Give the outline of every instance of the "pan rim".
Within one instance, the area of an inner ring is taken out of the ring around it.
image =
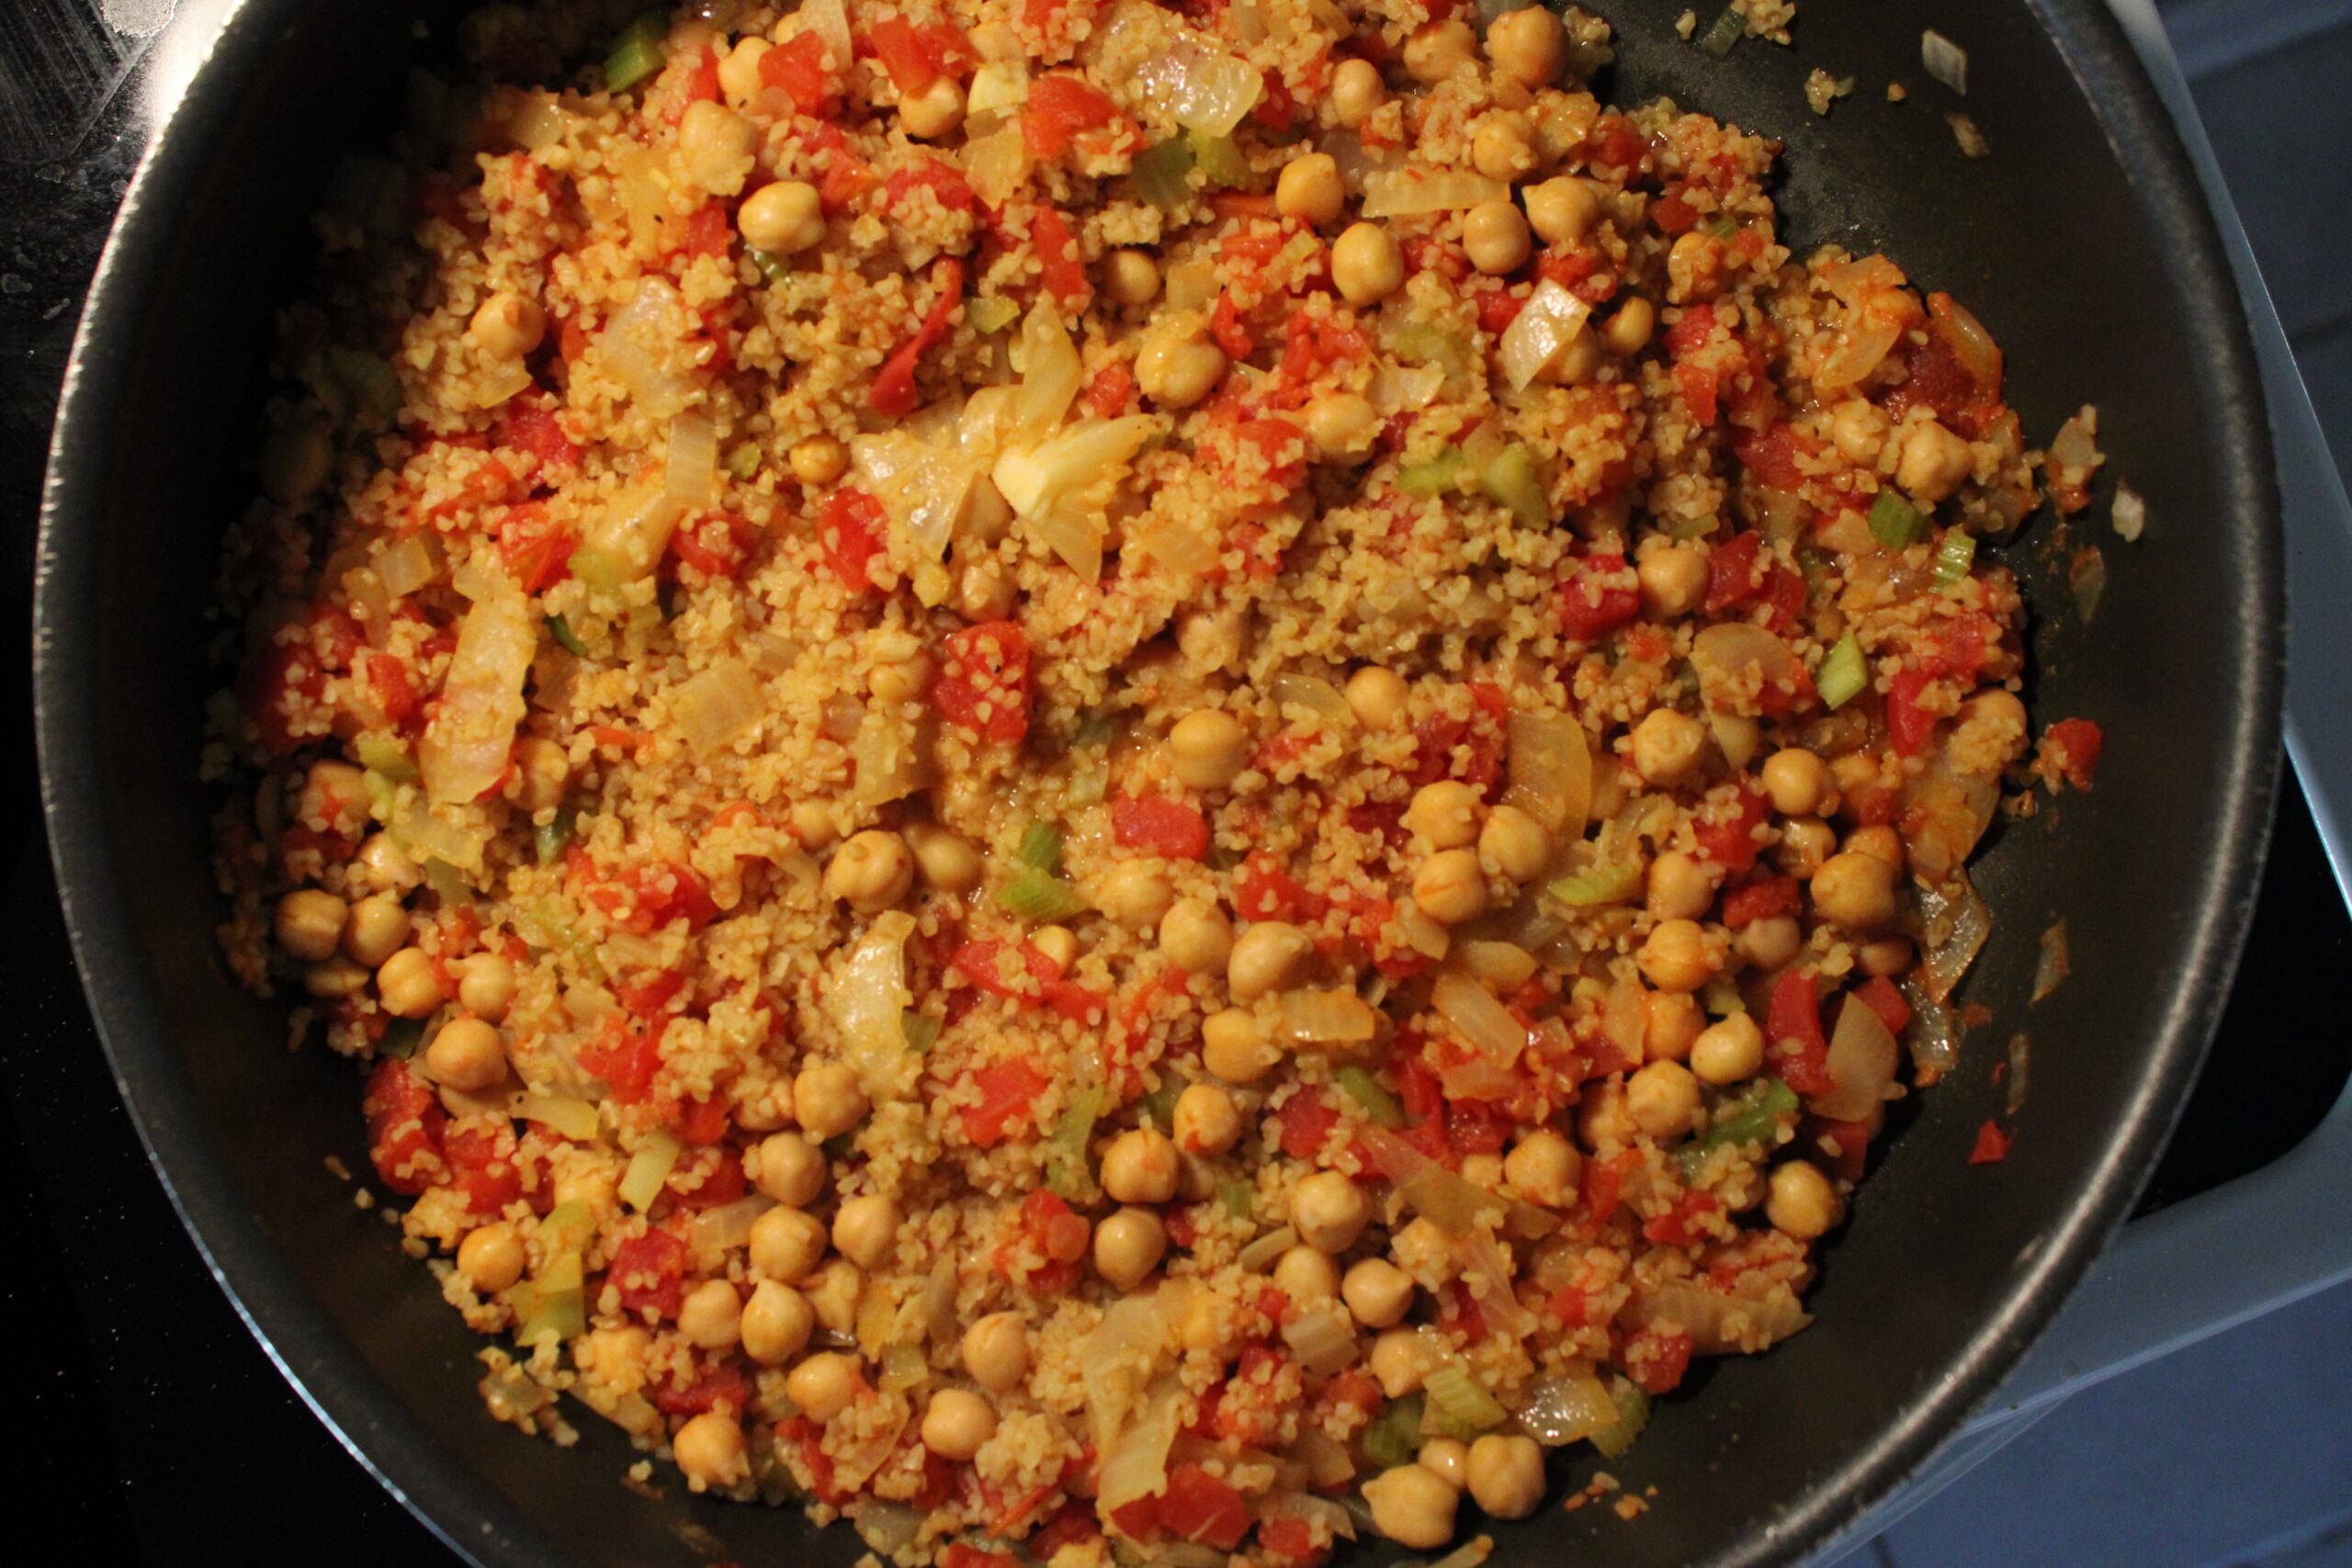
[[[210,1132],[185,1110],[192,1096],[133,941],[121,864],[108,833],[95,714],[95,553],[71,543],[103,505],[112,437],[107,422],[130,376],[148,277],[167,263],[178,235],[178,195],[194,183],[236,120],[242,90],[309,0],[239,0],[139,166],[92,281],[68,366],[44,481],[35,578],[34,687],[42,807],[66,928],[110,1069],[157,1176],[201,1257],[265,1353],[352,1457],[456,1553],[487,1568],[546,1563],[551,1546],[523,1512],[417,1424],[350,1343],[316,1311],[299,1276],[252,1213]],[[1850,1528],[1923,1465],[1998,1388],[2128,1215],[2179,1114],[2222,1012],[2257,892],[2279,771],[2285,667],[2284,546],[2267,417],[2248,326],[2216,223],[2178,132],[2120,27],[2100,0],[2024,0],[2064,61],[2119,159],[2125,159],[2137,202],[2167,243],[2163,265],[2218,422],[2213,439],[2218,486],[2243,581],[2227,655],[2234,678],[2220,754],[2227,758],[2200,876],[2183,886],[2189,917],[2144,1074],[2118,1107],[2117,1134],[2000,1302],[1873,1439],[1815,1477],[1772,1520],[1704,1560],[1708,1568],[1755,1568],[1795,1561]]]

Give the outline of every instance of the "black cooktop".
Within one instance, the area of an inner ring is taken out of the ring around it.
[[[19,1341],[19,1386],[29,1393],[31,1440],[11,1465],[20,1517],[40,1517],[91,1562],[385,1564],[412,1568],[457,1561],[350,1458],[277,1372],[214,1283],[154,1177],[114,1089],[74,974],[50,875],[32,762],[28,634],[40,470],[81,297],[144,138],[137,95],[176,0],[7,0],[0,25],[0,615],[19,632],[0,641],[0,724],[22,749],[0,784],[0,1082],[10,1114],[0,1122],[0,1286]],[[2301,795],[2290,778],[2241,976],[2206,1069],[2143,1206],[2159,1208],[2259,1168],[2300,1141],[2333,1104],[2352,1068],[2352,1049],[2328,982],[2352,963],[2352,931]]]

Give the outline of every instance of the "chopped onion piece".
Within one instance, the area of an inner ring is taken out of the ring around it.
[[[1649,993],[1639,981],[1629,976],[1619,979],[1610,989],[1603,1010],[1601,1028],[1603,1035],[1622,1051],[1639,1058],[1649,1025]]]
[[[1366,220],[1466,209],[1486,201],[1508,199],[1511,192],[1506,183],[1466,170],[1414,165],[1397,169],[1367,172],[1361,216]]]
[[[1796,665],[1786,643],[1766,629],[1743,621],[1709,626],[1697,633],[1690,660],[1700,677],[1708,705],[1732,710],[1754,706],[1754,694],[1762,687],[1781,686],[1792,680]]]
[[[1546,1447],[1558,1447],[1574,1442],[1614,1423],[1619,1412],[1607,1386],[1588,1366],[1534,1383],[1513,1412],[1529,1435]]]
[[[917,437],[910,420],[898,431],[854,436],[849,445],[855,470],[919,556],[933,560],[944,559],[955,527],[964,513],[979,476],[978,463],[953,446]]]
[[[404,597],[431,582],[435,570],[433,551],[427,541],[427,533],[413,534],[389,547],[375,559],[375,570],[385,592],[393,598]]]
[[[1482,1055],[1447,1065],[1439,1075],[1441,1086],[1447,1100],[1502,1100],[1510,1099],[1523,1091],[1526,1086],[1518,1075]]]
[[[1111,420],[1080,419],[1035,446],[1009,446],[997,458],[990,473],[994,485],[1015,513],[1084,581],[1092,581],[1100,575],[1103,495],[1156,426],[1152,416],[1139,414]]]
[[[1337,1303],[1327,1303],[1289,1316],[1281,1332],[1285,1342],[1310,1371],[1327,1375],[1340,1371],[1356,1359],[1358,1348],[1352,1318],[1347,1308]]]
[[[1483,1278],[1488,1289],[1476,1298],[1483,1318],[1490,1329],[1510,1339],[1519,1339],[1536,1329],[1536,1319],[1516,1299],[1511,1271],[1492,1235],[1482,1223],[1454,1237],[1454,1250],[1466,1273]]]
[[[1446,374],[1443,366],[1432,362],[1415,365],[1398,364],[1384,358],[1378,363],[1369,396],[1374,406],[1385,413],[1426,408],[1442,390]]]
[[[1918,973],[1929,994],[1937,1002],[1946,1002],[1984,946],[1991,930],[1991,913],[1963,873],[1955,872],[1949,885],[1923,889],[1919,895],[1927,938]]]
[[[967,116],[975,117],[1019,107],[1026,102],[1029,92],[1029,77],[1024,61],[985,61],[975,69],[967,95]]]
[[[651,417],[665,420],[677,413],[695,389],[693,378],[672,367],[691,359],[686,342],[695,324],[675,288],[664,278],[650,276],[641,279],[629,303],[613,315],[597,340],[605,365],[626,387],[638,404]]]
[[[699,1257],[710,1258],[747,1246],[755,1222],[767,1210],[775,1206],[775,1200],[756,1192],[740,1200],[699,1213],[689,1226],[689,1248]]]
[[[1374,1125],[1363,1128],[1358,1136],[1377,1167],[1396,1187],[1399,1195],[1408,1206],[1452,1236],[1466,1235],[1476,1227],[1483,1213],[1498,1212],[1501,1207],[1500,1200],[1444,1168],[1391,1131]]]
[[[1280,998],[1283,1014],[1280,1033],[1284,1042],[1295,1045],[1362,1043],[1375,1038],[1379,1016],[1353,989],[1325,990],[1308,988],[1284,992]]]
[[[678,687],[672,697],[672,711],[689,747],[699,756],[708,756],[754,728],[766,712],[764,689],[746,664],[731,658],[718,660]]]
[[[1898,1051],[1894,1038],[1874,1009],[1850,994],[1843,1001],[1827,1051],[1826,1066],[1833,1087],[1809,1099],[1810,1109],[1817,1115],[1836,1121],[1861,1121],[1882,1105],[1895,1074]]]
[[[1914,1014],[1907,1033],[1917,1083],[1924,1088],[1956,1067],[1961,1032],[1954,1010],[1928,994],[1927,987],[1916,974],[1905,980],[1900,987]]]
[[[933,737],[922,720],[906,717],[902,705],[881,705],[865,711],[850,747],[854,772],[854,796],[862,806],[878,806],[900,799],[936,782],[936,772],[932,752]]]
[[[1263,1518],[1288,1517],[1326,1522],[1334,1539],[1358,1540],[1356,1517],[1340,1502],[1301,1492],[1282,1492],[1251,1503],[1253,1517]],[[1355,1465],[1345,1446],[1335,1441],[1317,1428],[1302,1425],[1300,1437],[1292,1446],[1293,1454],[1307,1466],[1309,1484],[1333,1488],[1346,1485],[1356,1474]]]
[[[1588,822],[1593,773],[1589,740],[1581,722],[1573,713],[1549,716],[1514,711],[1509,722],[1508,785],[1503,801],[1526,811],[1555,836],[1580,837]]]
[[[1522,389],[1558,363],[1561,355],[1586,328],[1592,310],[1589,304],[1548,277],[1537,286],[1528,300],[1501,333],[1497,360],[1513,390]]]
[[[2141,537],[2146,525],[2146,506],[2143,498],[2127,484],[2119,482],[2113,498],[2111,521],[2115,533],[2128,542],[2135,542]]]
[[[843,0],[804,0],[799,13],[824,42],[831,56],[831,69],[837,73],[848,73],[854,62],[854,45]]]
[[[531,613],[528,598],[511,577],[469,565],[457,573],[456,588],[473,602],[462,619],[439,703],[417,744],[418,765],[428,799],[440,804],[469,804],[498,784],[508,763],[516,728],[527,712],[522,690],[539,641],[540,623]]]
[[[2052,922],[2041,934],[2036,971],[2030,996],[2030,1004],[2037,1004],[2053,992],[2072,971],[2066,922],[2061,919]]]
[[[1030,156],[1018,120],[967,140],[965,149],[965,175],[977,198],[993,209],[1001,207],[1029,180]]]
[[[855,1071],[868,1097],[876,1104],[905,1098],[920,1067],[920,1058],[908,1049],[901,1016],[914,999],[905,979],[904,943],[916,929],[912,915],[893,908],[877,916],[853,949],[824,996],[844,1043],[843,1060]]]
[[[1082,367],[1078,351],[1051,299],[1042,297],[1022,323],[1023,380],[1012,435],[1016,441],[1035,442],[1049,434],[1063,419],[1081,386]]]
[[[674,415],[671,422],[668,435],[668,457],[663,493],[688,511],[708,507],[713,497],[718,460],[718,439],[715,423],[706,414],[689,412]]]
[[[1293,671],[1286,671],[1273,676],[1268,690],[1277,705],[1299,706],[1335,725],[1351,725],[1353,721],[1352,711],[1339,689],[1321,677]]]
[[[1179,578],[1199,580],[1215,570],[1220,559],[1219,543],[1205,531],[1203,520],[1177,511],[1154,511],[1143,519],[1129,525],[1127,535],[1130,548],[1152,558]]]
[[[526,1093],[517,1098],[511,1108],[512,1115],[541,1123],[573,1142],[594,1142],[600,1130],[600,1119],[596,1107],[584,1100],[571,1097]]]
[[[1694,1352],[1707,1355],[1758,1352],[1800,1331],[1812,1322],[1793,1292],[1783,1284],[1774,1284],[1766,1294],[1725,1292],[1672,1280],[1645,1293],[1637,1293],[1620,1315],[1620,1322],[1635,1328],[1664,1320],[1678,1324],[1690,1335]]]
[[[648,1134],[643,1144],[633,1153],[617,1188],[617,1194],[627,1204],[641,1213],[647,1210],[662,1192],[683,1150],[677,1139],[667,1132],[658,1130]]]
[[[1253,1240],[1242,1248],[1236,1259],[1237,1265],[1246,1271],[1255,1272],[1270,1266],[1300,1239],[1295,1226],[1284,1225]]]
[[[562,141],[574,123],[574,117],[562,108],[554,95],[542,91],[526,94],[521,107],[507,121],[507,133],[526,151],[536,152]]]
[[[1166,1357],[1170,1337],[1170,1323],[1153,1294],[1125,1296],[1112,1305],[1099,1324],[1078,1343],[1079,1361],[1094,1441],[1108,1458],[1117,1437],[1147,1402],[1147,1393]],[[1111,1488],[1107,1471],[1103,1480],[1106,1496]],[[1159,1452],[1164,1457],[1166,1443],[1161,1442]]]
[[[1187,29],[1145,60],[1129,79],[1130,91],[1150,110],[1207,138],[1227,136],[1257,103],[1264,91],[1259,70],[1227,51],[1207,45]]]
[[[903,1504],[877,1503],[863,1506],[852,1516],[854,1528],[866,1545],[886,1559],[894,1556],[910,1543],[920,1532],[923,1517],[912,1508]]]
[[[1933,78],[1963,96],[1967,92],[1968,54],[1964,51],[1939,32],[1929,29],[1923,31],[1921,38],[1921,58],[1923,67]]]
[[[1476,1048],[1498,1066],[1508,1067],[1515,1064],[1527,1043],[1527,1028],[1483,986],[1462,970],[1449,968],[1439,976],[1431,991],[1431,1006]]]

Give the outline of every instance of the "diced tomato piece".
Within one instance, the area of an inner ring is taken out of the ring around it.
[[[743,1197],[749,1186],[740,1154],[730,1148],[718,1148],[707,1156],[698,1156],[691,1165],[682,1160],[667,1189],[673,1201],[682,1209],[699,1210],[722,1206]],[[681,1178],[699,1170],[700,1179],[689,1189],[682,1184]],[[714,1138],[725,1133],[725,1111],[720,1106],[720,1125]],[[686,1131],[681,1121],[682,1136]]]
[[[1440,1115],[1444,1108],[1442,1089],[1438,1076],[1419,1057],[1408,1057],[1396,1062],[1396,1090],[1407,1115],[1416,1121],[1424,1121]]]
[[[1182,1464],[1170,1470],[1166,1494],[1159,1499],[1156,1512],[1159,1524],[1171,1535],[1221,1551],[1233,1551],[1250,1529],[1250,1521],[1246,1503],[1238,1492],[1197,1464]]]
[[[628,1106],[646,1100],[660,1069],[659,1031],[628,1030],[615,1021],[602,1036],[579,1049],[580,1066],[609,1085],[616,1101]]]
[[[446,1134],[442,1151],[451,1171],[451,1183],[464,1194],[469,1213],[483,1216],[494,1215],[521,1195],[522,1176],[514,1160],[512,1134],[505,1137],[472,1127],[461,1126]]]
[[[1498,336],[1510,327],[1526,302],[1504,286],[1480,291],[1476,298],[1476,307],[1481,329],[1490,334]]]
[[[387,1058],[372,1071],[361,1107],[368,1123],[369,1154],[379,1179],[390,1190],[406,1197],[424,1193],[441,1155],[446,1114],[432,1087],[412,1071],[405,1061]]]
[[[1010,1058],[989,1064],[974,1073],[973,1081],[981,1097],[978,1104],[962,1107],[961,1117],[967,1134],[977,1146],[992,1147],[1029,1120],[1034,1100],[1051,1082],[1050,1077],[1028,1058]]]
[[[1040,265],[1040,278],[1046,289],[1071,311],[1080,310],[1091,300],[1093,290],[1069,225],[1060,212],[1049,208],[1039,208],[1031,222],[1031,244]]]
[[[1735,874],[1747,872],[1754,863],[1761,847],[1756,838],[1756,829],[1767,819],[1770,810],[1769,798],[1759,791],[1744,789],[1738,794],[1736,808],[1730,817],[1701,821],[1694,825],[1693,833],[1704,856]]]
[[[984,1551],[959,1540],[950,1543],[942,1553],[939,1561],[940,1568],[1018,1568],[1019,1560],[1012,1552]]]
[[[1210,837],[1204,814],[1193,807],[1160,796],[1121,800],[1113,805],[1114,836],[1122,847],[1143,850],[1168,859],[1200,860],[1205,852]]]
[[[701,877],[687,866],[668,863],[634,863],[608,875],[598,876],[583,851],[567,857],[567,871],[584,880],[583,895],[623,928],[644,934],[684,919],[691,931],[698,931],[718,915],[719,909]]]
[[[2041,750],[2071,787],[2080,792],[2091,789],[2103,749],[2103,731],[2096,722],[2078,718],[2068,718],[2052,724],[2044,737]]]
[[[1027,149],[1033,157],[1050,160],[1068,151],[1081,132],[1110,126],[1124,118],[1111,97],[1074,74],[1051,73],[1034,80],[1022,118],[1023,135]]]
[[[722,257],[728,254],[733,238],[733,226],[725,204],[715,201],[703,204],[687,220],[682,252],[698,257]]]
[[[492,446],[524,451],[538,458],[547,467],[567,470],[578,467],[580,451],[564,432],[548,395],[536,389],[520,393],[507,401],[489,434]]]
[[[816,118],[829,118],[840,107],[824,42],[814,31],[803,31],[761,54],[758,70],[763,85],[785,91],[800,112]]]
[[[1279,134],[1288,131],[1297,120],[1300,111],[1280,72],[1271,69],[1261,71],[1262,88],[1260,99],[1250,111],[1252,120]]]
[[[1340,1119],[1340,1113],[1328,1096],[1320,1091],[1306,1091],[1286,1101],[1278,1113],[1281,1127],[1280,1142],[1284,1153],[1294,1159],[1307,1160],[1317,1155]]]
[[[1081,394],[1082,400],[1096,418],[1109,419],[1122,416],[1134,409],[1136,388],[1133,374],[1123,361],[1107,367],[1090,379]]]
[[[615,994],[624,1010],[642,1022],[648,1022],[666,1010],[667,1004],[684,989],[686,977],[683,971],[657,970],[643,979],[620,983],[616,986]]]
[[[1762,536],[1754,530],[1736,534],[1713,550],[1708,560],[1709,582],[1702,611],[1712,615],[1754,598],[1759,586],[1757,570]]]
[[[1279,919],[1292,921],[1318,919],[1328,907],[1328,900],[1310,892],[1290,875],[1278,859],[1268,851],[1250,852],[1237,877],[1233,897],[1236,910],[1249,920]]]
[[[759,531],[747,521],[726,513],[713,513],[682,525],[673,534],[669,549],[684,563],[708,578],[732,581],[741,575],[751,558],[751,549]]]
[[[1559,592],[1564,633],[1571,641],[1588,644],[1634,621],[1640,611],[1638,584],[1623,554],[1600,553],[1583,557],[1575,574],[1569,577]]]
[[[369,692],[378,705],[393,724],[404,728],[421,713],[421,702],[406,665],[395,655],[373,653],[367,656],[367,670]]]
[[[1661,233],[1679,234],[1694,227],[1698,220],[1697,210],[1679,194],[1667,194],[1652,204],[1649,214],[1653,223]]]
[[[526,592],[538,593],[568,575],[568,561],[578,542],[569,529],[552,520],[546,503],[534,501],[508,508],[497,527],[498,550],[504,566]]]
[[[959,173],[935,159],[924,157],[894,171],[884,185],[886,205],[896,206],[918,187],[930,189],[944,209],[969,214],[976,210],[978,203],[974,191]]]
[[[749,1382],[740,1369],[731,1362],[722,1362],[712,1366],[689,1384],[670,1383],[654,1389],[649,1396],[656,1407],[669,1416],[691,1416],[719,1409],[740,1414],[749,1404]]]
[[[1018,742],[1027,733],[1030,699],[1030,643],[1018,623],[998,620],[964,628],[947,637],[945,659],[932,697],[943,716],[969,733],[1000,742]]]
[[[1038,1562],[1048,1562],[1063,1547],[1086,1543],[1098,1539],[1102,1532],[1091,1509],[1078,1502],[1067,1502],[1029,1538],[1029,1546]]]
[[[1808,1114],[1803,1118],[1798,1130],[1798,1146],[1807,1151],[1807,1157],[1823,1166],[1833,1178],[1855,1183],[1861,1181],[1867,1167],[1869,1149],[1874,1129],[1869,1121],[1840,1120]]]
[[[1512,1124],[1509,1113],[1498,1102],[1464,1099],[1447,1101],[1444,1119],[1447,1140],[1457,1152],[1465,1155],[1499,1153],[1508,1140]]]
[[[1979,1165],[1997,1162],[2005,1158],[2010,1148],[2010,1135],[1994,1121],[1988,1119],[1980,1128],[1968,1159],[1970,1165]]]
[[[1668,1331],[1654,1326],[1640,1330],[1627,1339],[1623,1354],[1628,1375],[1651,1394],[1664,1394],[1678,1387],[1687,1371],[1692,1350],[1692,1337],[1685,1329]]]
[[[1724,896],[1723,919],[1726,928],[1740,929],[1759,919],[1792,915],[1800,908],[1801,896],[1798,882],[1792,876],[1768,878],[1730,891]]]
[[[1573,1234],[1587,1241],[1596,1237],[1622,1205],[1623,1182],[1643,1158],[1638,1151],[1627,1150],[1606,1160],[1589,1159],[1585,1163],[1578,1198],[1568,1217]]]
[[[1821,1026],[1814,976],[1792,969],[1784,973],[1774,985],[1768,1010],[1770,1038],[1767,1053],[1768,1066],[1788,1087],[1803,1096],[1826,1092],[1833,1086],[1827,1068],[1827,1046]]]
[[[869,25],[865,39],[901,95],[910,97],[922,94],[938,79],[942,65],[933,41],[906,17],[899,14]]]
[[[682,1106],[677,1124],[680,1137],[688,1145],[701,1146],[715,1145],[725,1135],[730,1122],[729,1107],[725,1100],[715,1095],[709,1098],[686,1100]]]
[[[1879,1016],[1890,1032],[1898,1036],[1912,1020],[1912,1010],[1895,985],[1885,976],[1873,977],[1855,990],[1854,995]]]
[[[1231,360],[1248,359],[1255,350],[1254,340],[1235,300],[1232,290],[1228,288],[1221,293],[1212,311],[1208,328],[1211,337]]]
[[[1722,1204],[1713,1194],[1702,1190],[1686,1191],[1670,1211],[1645,1222],[1642,1231],[1645,1239],[1661,1246],[1687,1246],[1705,1238],[1708,1234],[1700,1222],[1721,1210]]]
[[[1811,455],[1814,447],[1810,438],[1792,425],[1781,423],[1761,433],[1744,434],[1733,441],[1734,456],[1765,484],[1784,491],[1797,491],[1804,485],[1806,477],[1798,466],[1799,457]]]
[[[932,278],[936,293],[933,304],[913,336],[883,365],[869,390],[868,404],[876,412],[896,419],[913,412],[917,400],[916,371],[921,363],[951,333],[953,313],[960,307],[966,275],[965,264],[957,257],[942,257],[934,264]]]
[[[1890,739],[1896,754],[1906,757],[1917,755],[1932,738],[1938,718],[1921,705],[1920,698],[1933,679],[1926,671],[1907,668],[1892,677],[1885,710]]]
[[[684,1298],[683,1278],[688,1259],[684,1242],[665,1230],[650,1229],[620,1244],[616,1251],[605,1279],[616,1289],[624,1311],[650,1311],[663,1318],[674,1317]]]
[[[853,590],[865,591],[873,587],[867,565],[881,550],[888,519],[879,501],[869,492],[852,487],[834,491],[820,507],[818,519],[820,543],[837,575]]]

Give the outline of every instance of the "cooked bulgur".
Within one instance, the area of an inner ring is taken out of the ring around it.
[[[376,1172],[486,1352],[492,1413],[561,1438],[566,1393],[708,1490],[843,1516],[901,1563],[1202,1560],[1306,1568],[1363,1526],[1429,1551],[1452,1542],[1460,1496],[1505,1519],[1541,1505],[1546,1450],[1587,1439],[1617,1455],[1696,1356],[1757,1351],[1802,1328],[1815,1247],[1841,1223],[1888,1101],[1951,1065],[1951,991],[1984,931],[1962,866],[2027,751],[2017,585],[1975,546],[2012,532],[2040,499],[1984,328],[1878,256],[1790,256],[1763,184],[1777,144],[1664,103],[1607,109],[1581,85],[1609,54],[1599,19],[1428,0],[817,0],[707,4],[668,16],[544,0],[471,17],[464,82],[419,79],[391,152],[347,162],[320,218],[321,289],[286,315],[259,501],[227,550],[223,654],[241,672],[213,710],[227,953],[248,984],[303,991],[334,1049],[372,1065],[364,1103]],[[2086,784],[2096,728],[2043,747]]]

